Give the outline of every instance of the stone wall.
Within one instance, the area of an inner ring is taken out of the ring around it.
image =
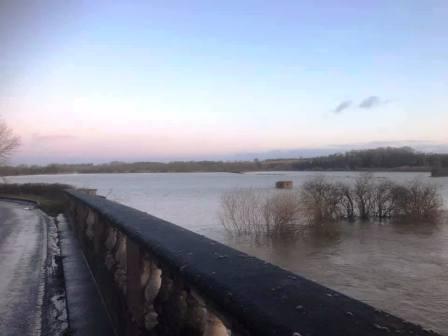
[[[177,226],[142,212],[99,197],[76,191],[68,191],[70,202],[70,216],[78,238],[118,335],[158,335],[183,336],[194,335],[203,336],[248,335],[322,336],[335,335],[436,335],[409,323],[294,274]]]

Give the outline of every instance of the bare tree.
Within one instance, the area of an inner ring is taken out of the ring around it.
[[[14,151],[19,145],[19,139],[7,125],[5,122],[0,119],[0,164],[4,164],[9,158]]]
[[[424,223],[438,220],[441,214],[443,200],[436,185],[417,179],[405,185],[397,184],[387,179],[376,181],[371,174],[362,174],[356,180],[354,185],[340,182],[336,183],[329,181],[323,176],[317,177],[303,184],[299,193],[295,192],[268,193],[251,189],[239,189],[227,192],[222,197],[222,208],[219,215],[222,224],[230,233],[264,235],[268,237],[292,237],[303,229],[308,224],[312,224],[313,229],[326,230],[331,227],[331,223],[344,219],[353,220],[358,218],[365,220],[376,218],[381,219],[390,218],[403,219],[407,222],[416,220]]]
[[[323,176],[319,176],[307,182],[302,186],[300,195],[301,201],[303,205],[303,209],[306,216],[314,223],[323,223],[339,219],[341,217],[340,204],[342,196],[340,189],[334,184],[330,182]]]
[[[411,180],[406,186],[396,186],[393,191],[394,204],[395,206],[394,211],[396,216],[400,216],[409,219],[415,219],[419,220],[424,219],[432,221],[437,219],[439,217],[443,203],[443,200],[438,191],[438,186],[430,183],[425,183],[420,179]]]
[[[376,183],[375,187],[373,191],[373,207],[375,216],[381,219],[387,218],[391,217],[394,207],[395,203],[394,204],[393,192],[395,185],[394,183],[388,180],[384,180]]]
[[[222,224],[227,231],[239,234],[257,233],[263,230],[264,216],[263,218],[265,201],[262,195],[251,189],[235,189],[237,190],[232,190],[222,195],[222,208],[219,217]]]
[[[297,193],[293,192],[269,193],[262,192],[250,189],[237,189],[225,193],[222,197],[222,207],[219,216],[221,223],[228,232],[238,234],[252,234],[270,236],[276,236],[293,233],[297,230],[300,223],[300,202]]]
[[[268,234],[273,236],[287,234],[294,232],[297,227],[301,224],[301,208],[299,196],[296,192],[287,191],[272,195],[266,200],[264,208],[265,230]]]
[[[354,220],[355,216],[356,216],[355,211],[355,207],[356,205],[353,193],[353,189],[350,185],[343,183],[340,182],[336,184],[336,189],[339,190],[341,211],[343,216],[344,217],[349,220]]]
[[[375,188],[373,176],[371,173],[363,173],[356,179],[354,189],[354,193],[358,209],[358,213],[360,218],[364,220],[368,219],[371,215],[371,213],[374,203],[374,190]]]

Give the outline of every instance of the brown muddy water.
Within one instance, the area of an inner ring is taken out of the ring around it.
[[[322,174],[339,181],[351,181],[359,174],[346,172],[330,173],[298,172],[270,172],[242,174],[212,173],[182,173],[59,175],[9,177],[8,182],[57,182],[98,189],[98,193],[111,199],[142,210],[261,258],[379,308],[448,336],[448,222],[436,225],[400,224],[374,222],[366,223],[340,223],[328,234],[318,234],[308,231],[295,239],[269,240],[250,237],[231,237],[220,225],[217,214],[220,208],[220,200],[223,193],[236,188],[250,188],[261,191],[272,190],[277,180],[293,180],[295,188],[299,189],[305,181]],[[431,179],[427,173],[375,173],[376,179],[387,178],[396,182],[403,182],[417,177],[438,184],[447,210],[448,200],[448,178]]]

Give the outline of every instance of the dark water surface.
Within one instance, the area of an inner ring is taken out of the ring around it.
[[[401,317],[448,335],[448,223],[430,226],[383,223],[341,223],[334,228],[333,234],[324,235],[308,232],[297,239],[287,241],[257,240],[246,237],[231,237],[222,228],[217,217],[221,196],[225,191],[237,188],[251,188],[262,191],[271,190],[276,181],[283,179],[293,180],[296,188],[309,179],[321,173],[302,172],[284,173],[269,173],[242,174],[210,173],[110,174],[29,176],[8,178],[8,182],[57,182],[98,189],[98,193],[117,201],[160,217],[273,263]],[[427,173],[376,173],[375,178],[388,178],[397,182],[407,181],[418,177],[440,185],[440,190],[445,201],[445,209],[448,204],[448,178],[431,179]],[[357,173],[324,173],[331,179],[342,181],[353,181]]]

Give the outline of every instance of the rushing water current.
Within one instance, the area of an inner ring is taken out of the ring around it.
[[[328,236],[307,235],[291,241],[265,241],[229,236],[219,223],[218,216],[222,193],[237,188],[250,188],[261,191],[272,189],[276,181],[285,179],[294,181],[294,187],[298,189],[304,182],[320,173],[339,181],[352,181],[358,173],[267,172],[242,174],[214,173],[183,173],[56,175],[9,177],[7,182],[56,182],[98,189],[98,193],[111,199],[147,212],[268,261],[403,318],[448,336],[448,222],[437,225],[401,225],[386,223],[340,223],[334,235]],[[446,210],[448,205],[448,178],[431,179],[427,173],[375,173],[376,178],[386,178],[398,182],[419,178],[439,185]]]

